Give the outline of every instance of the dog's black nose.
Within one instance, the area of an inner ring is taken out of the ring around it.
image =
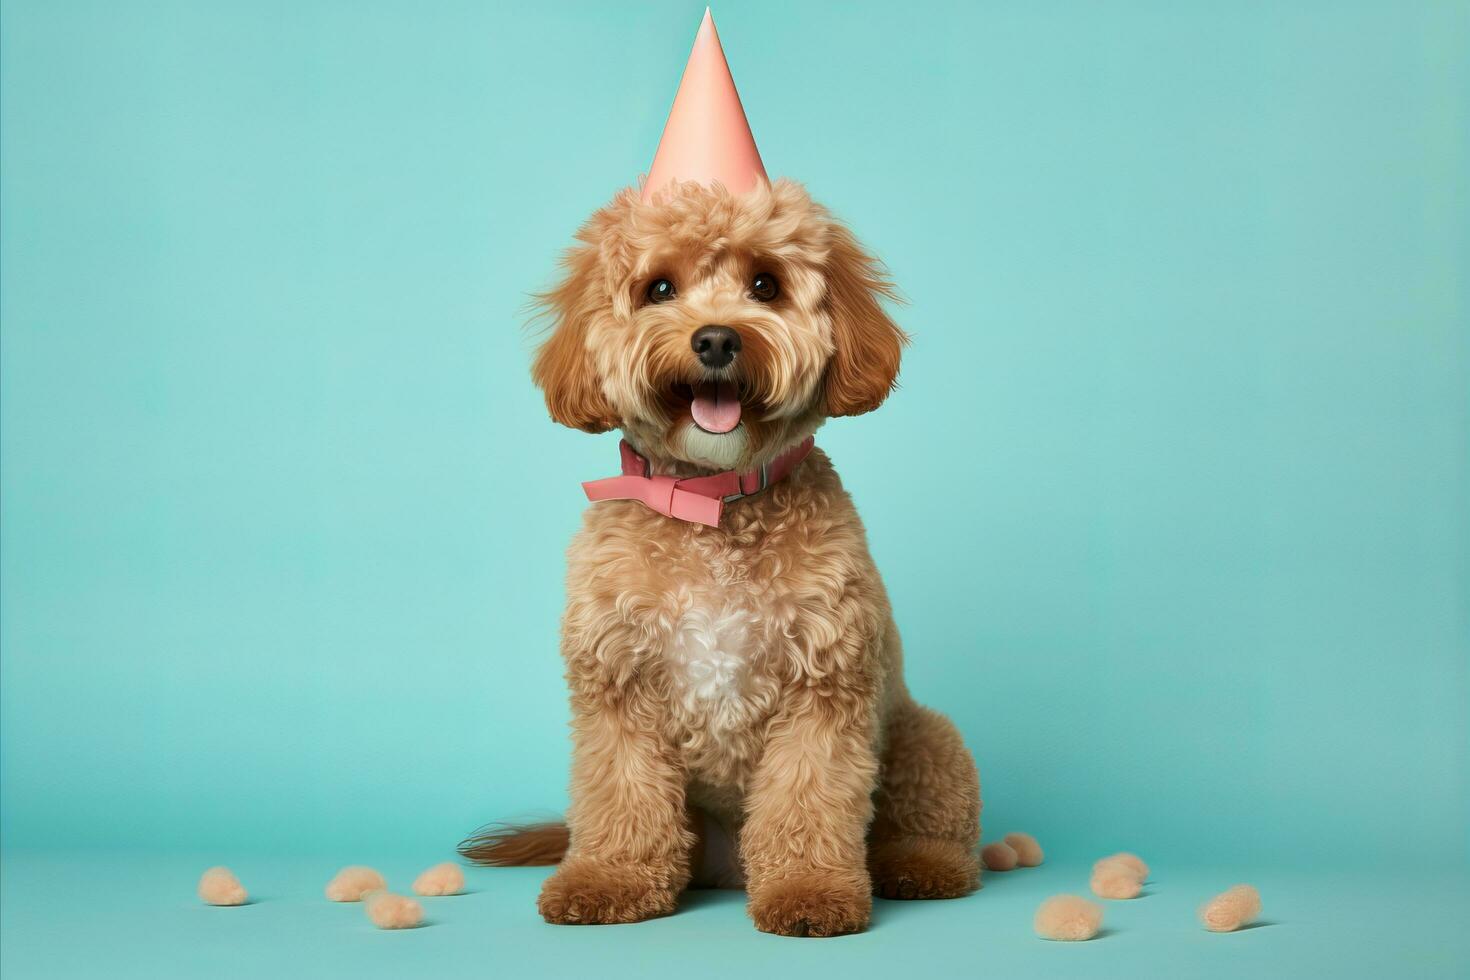
[[[730,327],[722,325],[704,325],[694,332],[691,338],[691,346],[702,364],[706,367],[714,369],[722,368],[730,364],[741,349],[741,340],[739,334]]]

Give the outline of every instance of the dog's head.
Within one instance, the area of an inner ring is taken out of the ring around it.
[[[693,183],[676,183],[645,205],[633,190],[625,190],[584,225],[565,261],[566,277],[542,299],[555,325],[536,357],[532,373],[556,422],[593,433],[621,427],[639,450],[657,459],[698,468],[744,468],[757,465],[813,432],[826,417],[862,414],[879,406],[895,384],[905,335],[885,313],[881,300],[892,292],[877,263],[841,224],[794,182],[782,180],[739,195]]]

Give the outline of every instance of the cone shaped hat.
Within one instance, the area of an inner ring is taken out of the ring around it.
[[[708,8],[700,27],[654,159],[641,192],[645,203],[671,181],[694,181],[707,184],[718,182],[735,194],[751,190],[766,174]]]

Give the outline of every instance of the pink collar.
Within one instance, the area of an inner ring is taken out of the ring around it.
[[[813,448],[815,439],[810,436],[762,467],[746,472],[726,471],[706,476],[683,478],[651,475],[650,463],[625,440],[619,442],[623,475],[582,483],[589,501],[635,499],[662,515],[717,528],[725,503],[753,495],[788,476]]]

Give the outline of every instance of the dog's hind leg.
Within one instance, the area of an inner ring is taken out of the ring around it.
[[[976,766],[955,725],[947,717],[914,703],[905,693],[890,713],[873,823],[869,831],[868,861],[875,894],[885,898],[908,899],[951,898],[968,894],[978,886],[979,865],[975,850],[980,834],[980,789]]]

